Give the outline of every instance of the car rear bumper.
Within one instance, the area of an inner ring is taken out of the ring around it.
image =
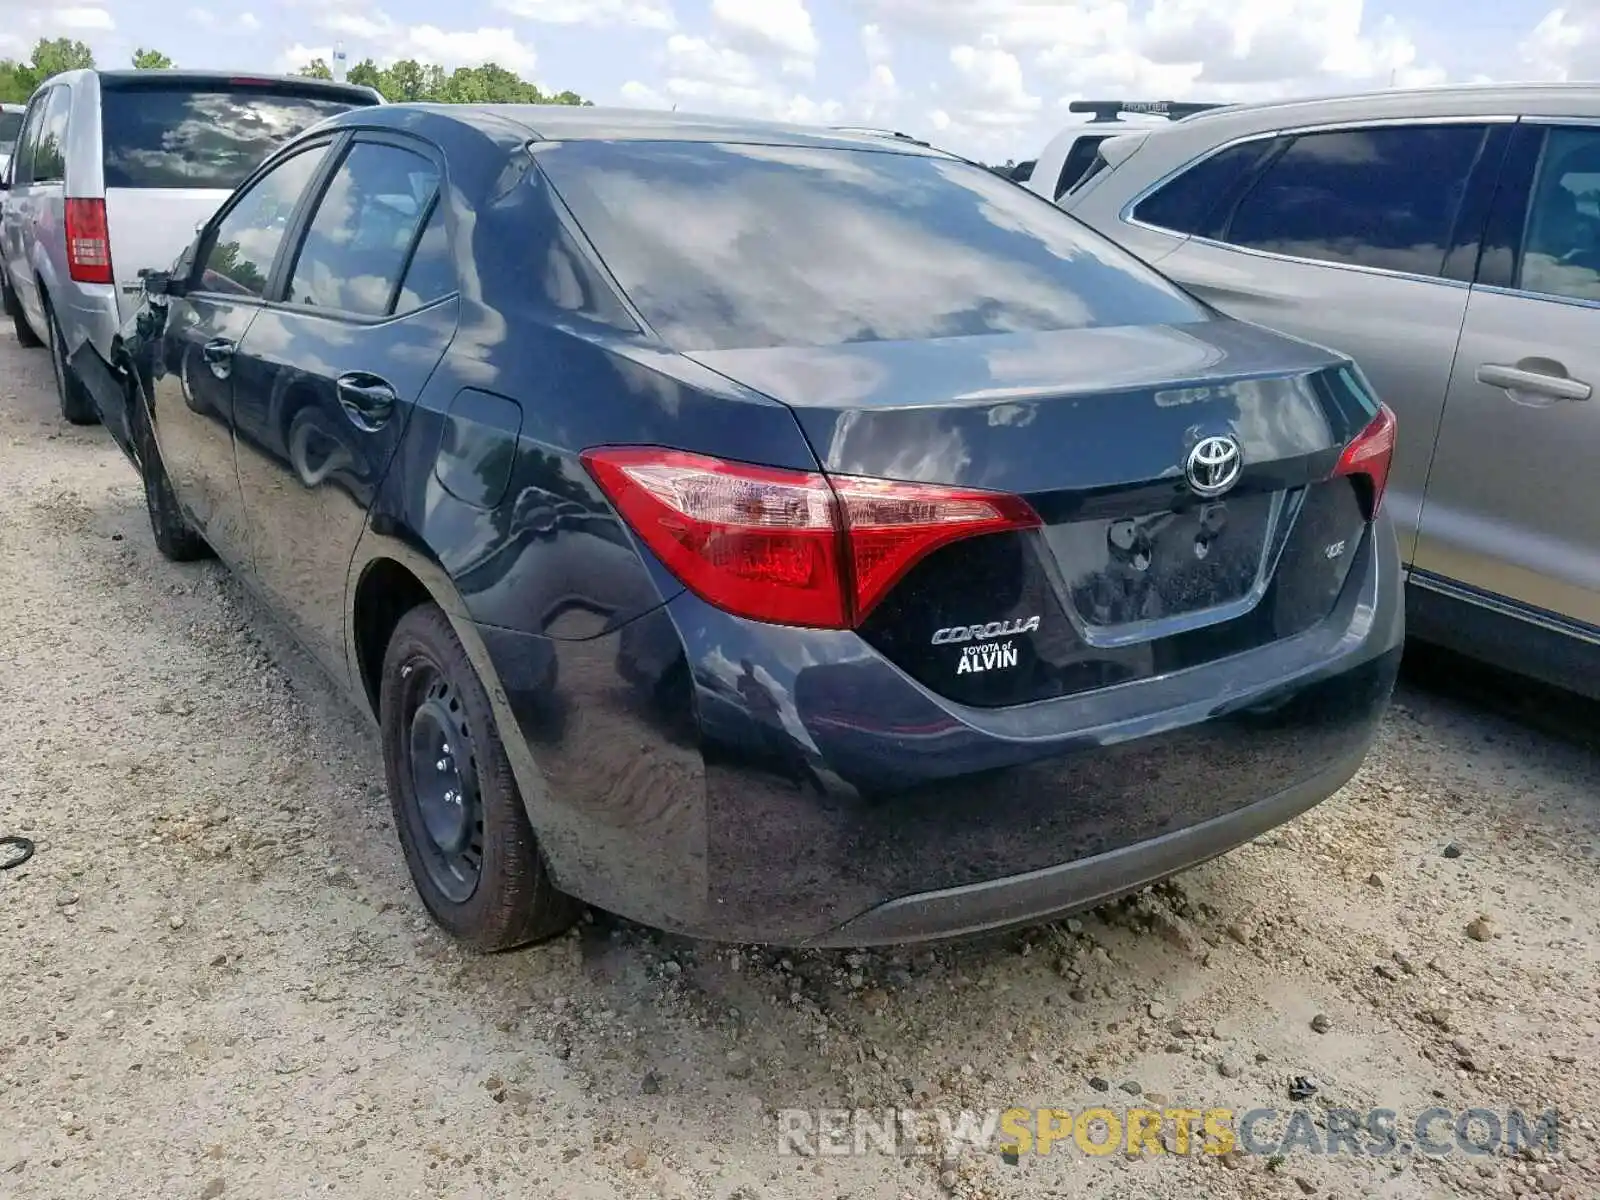
[[[1343,786],[1358,770],[1366,753],[1364,746],[1293,786],[1221,816],[1079,861],[959,887],[901,897],[879,905],[812,940],[817,946],[848,946],[897,943],[937,937],[959,937],[1043,922],[1094,906],[1211,859],[1308,810]]]
[[[105,361],[111,361],[113,342],[122,325],[115,285],[67,283],[63,287],[58,309],[66,351],[70,359],[87,344]]]
[[[1226,851],[1333,794],[1357,769],[1388,703],[1403,639],[1400,569],[1391,527],[1377,522],[1331,618],[1307,633],[1198,668],[1072,697],[1001,709],[959,707],[913,682],[853,634],[762,626],[726,615],[686,593],[612,633],[582,641],[560,641],[478,627],[540,778],[523,782],[531,816],[558,884],[589,902],[647,923],[703,937],[788,944],[853,945],[950,937],[1050,918],[1119,895]]]

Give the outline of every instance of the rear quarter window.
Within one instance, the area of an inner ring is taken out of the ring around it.
[[[660,141],[586,141],[543,146],[536,158],[623,290],[658,334],[680,351],[934,338],[1103,326],[1188,323],[1208,319],[1199,305],[1144,264],[1034,195],[978,166],[943,158],[873,150]]]
[[[102,134],[104,149],[104,179],[106,188],[169,188],[234,189],[279,146],[317,122],[357,106],[355,102],[319,95],[298,95],[278,89],[218,88],[183,86],[140,86],[105,90],[102,99]]]

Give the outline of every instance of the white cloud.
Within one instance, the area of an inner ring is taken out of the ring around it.
[[[674,29],[677,23],[673,8],[667,0],[495,0],[496,6],[516,16],[531,20],[562,25],[581,25],[597,27],[625,26],[664,31]]]
[[[238,34],[259,32],[261,26],[260,22],[251,12],[241,12],[230,20],[221,19],[210,9],[195,7],[188,10],[186,16],[191,23],[209,33]]]
[[[1443,81],[1445,70],[1424,58],[1407,29],[1362,0],[1000,0],[855,0],[883,35],[915,37],[951,47],[952,80],[936,84],[933,108],[922,117],[964,144],[1026,155],[1038,147],[1012,140],[1024,131],[1040,145],[1053,131],[1054,114],[1070,99],[1101,92],[1112,97],[1247,100],[1386,85],[1417,86]],[[1042,109],[1030,101],[1037,94],[1049,102]]]
[[[430,25],[407,28],[404,37],[404,47],[397,50],[395,56],[401,58],[411,57],[448,67],[478,65],[492,61],[527,78],[534,70],[537,60],[534,48],[520,41],[513,30],[507,27],[481,27],[475,30],[449,31]]]
[[[1574,79],[1591,79],[1600,73],[1600,6],[1585,4],[1550,10],[1519,45],[1519,55],[1531,77],[1542,80],[1563,81]]]
[[[864,53],[869,63],[874,65],[888,61],[891,57],[890,42],[879,25],[869,24],[861,27],[861,40]]]
[[[115,22],[110,12],[103,8],[95,7],[69,7],[56,9],[47,18],[59,29],[71,32],[110,31],[116,28]]]
[[[623,98],[632,104],[653,107],[681,107],[714,113],[799,122],[839,123],[845,115],[845,105],[835,100],[818,100],[783,85],[782,76],[758,64],[750,55],[707,38],[676,34],[667,39],[663,60],[665,77],[658,87],[634,81],[624,87]]]
[[[729,44],[752,53],[777,55],[808,61],[818,53],[818,40],[804,0],[712,0],[711,14],[718,31]]]
[[[482,27],[472,30],[445,30],[433,25],[399,26],[378,15],[382,22],[362,44],[345,46],[351,63],[369,55],[384,66],[400,59],[412,59],[450,69],[493,62],[526,78],[531,76],[537,64],[536,48],[519,40],[509,27]],[[297,42],[279,55],[274,69],[289,72],[316,58],[331,62],[333,51],[332,44],[311,46]],[[331,14],[321,23],[337,34],[352,32],[343,14]]]

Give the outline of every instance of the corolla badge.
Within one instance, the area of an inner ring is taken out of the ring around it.
[[[931,644],[938,645],[979,640],[986,640],[1036,631],[1040,625],[1040,617],[1036,615],[1026,618],[939,629],[932,635]]]
[[[1190,487],[1196,494],[1206,497],[1219,496],[1232,488],[1241,476],[1243,463],[1241,447],[1236,439],[1228,435],[1203,437],[1190,451],[1185,466],[1185,476]]]

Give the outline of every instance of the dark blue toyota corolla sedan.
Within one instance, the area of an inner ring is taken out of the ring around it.
[[[905,942],[1040,921],[1136,888],[1219,853],[1322,800],[1359,766],[1392,687],[1402,633],[1399,560],[1382,502],[1395,428],[1347,358],[1218,315],[1049,204],[978,167],[911,142],[827,130],[601,109],[398,106],[344,113],[289,143],[228,200],[124,332],[122,374],[86,380],[143,478],[158,548],[176,560],[215,552],[258,592],[378,721],[399,838],[424,903],[447,930],[486,949],[553,935],[587,902],[652,924],[707,937],[827,945]]]

